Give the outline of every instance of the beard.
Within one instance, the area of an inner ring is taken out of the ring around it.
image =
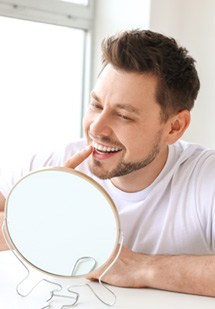
[[[93,158],[89,165],[91,172],[96,176],[101,179],[108,179],[116,177],[124,176],[133,172],[141,169],[147,166],[151,163],[152,163],[159,153],[160,151],[160,144],[161,132],[159,131],[155,139],[155,141],[149,152],[145,157],[138,161],[133,161],[127,162],[123,159],[119,162],[117,166],[111,170],[104,170],[103,167],[103,163]]]

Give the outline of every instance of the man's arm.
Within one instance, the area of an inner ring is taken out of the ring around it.
[[[111,269],[102,277],[102,281],[115,286],[137,288],[152,288],[184,293],[185,293],[215,297],[215,256],[150,256],[132,252],[132,251],[124,247],[118,259]],[[104,269],[95,272],[87,279],[97,280]]]
[[[3,212],[4,211],[5,203],[5,199],[1,192],[0,193],[0,212]]]
[[[0,193],[0,251],[3,250],[9,249],[8,248],[8,247],[5,241],[2,230],[3,220],[4,222],[4,211],[5,203],[5,199],[1,192]]]
[[[108,272],[102,277],[102,281],[112,285],[123,287],[143,288],[145,287],[165,290],[178,292],[215,297],[215,256],[163,256],[151,256],[133,252],[129,249],[123,247],[119,257],[116,262]],[[88,147],[75,155],[65,163],[66,167],[74,168],[90,155],[93,150]],[[98,280],[105,268],[95,271],[95,272],[87,278],[91,280]]]

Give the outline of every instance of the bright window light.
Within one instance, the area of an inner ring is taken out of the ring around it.
[[[88,5],[88,0],[60,0],[60,1],[72,3],[83,5]]]
[[[1,142],[0,159],[0,172],[3,172],[9,168],[14,167],[25,157],[37,152],[57,148],[61,145],[79,137],[81,133],[82,93],[83,68],[84,46],[84,31],[76,29],[4,17],[0,17],[0,35],[1,39],[0,60],[0,83],[1,87],[0,96],[1,108],[0,131]]]

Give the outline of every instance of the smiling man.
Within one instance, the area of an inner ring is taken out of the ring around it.
[[[156,100],[156,91],[158,82],[158,78],[150,73],[142,74],[134,72],[126,72],[108,63],[101,74],[91,95],[91,102],[87,113],[84,119],[84,124],[85,134],[88,140],[88,144],[92,144],[94,150],[90,160],[90,168],[93,174],[100,178],[111,178],[114,185],[124,191],[129,192],[134,192],[143,189],[151,183],[159,173],[163,167],[166,161],[168,152],[169,132],[172,128],[173,121],[178,121],[178,118],[183,118],[183,126],[180,130],[182,133],[189,122],[189,114],[186,110],[170,121],[162,121],[161,109]],[[177,139],[171,136],[171,143]]]
[[[103,67],[91,95],[91,101],[83,122],[85,138],[70,144],[60,153],[53,153],[46,156],[35,155],[21,171],[15,181],[28,172],[46,166],[65,166],[78,169],[93,178],[104,187],[115,203],[119,214],[121,227],[124,237],[124,246],[116,263],[103,278],[109,284],[125,287],[148,287],[194,294],[215,296],[215,224],[214,220],[215,206],[215,188],[214,184],[215,166],[215,151],[206,149],[198,145],[184,142],[180,139],[190,123],[190,114],[200,86],[193,59],[184,48],[178,46],[174,39],[149,31],[134,30],[120,33],[104,41],[102,45],[103,57]],[[2,211],[3,202],[14,182],[14,176],[7,187],[2,185]],[[90,279],[97,279],[102,272],[95,273]]]
[[[91,171],[100,178],[113,178],[127,175],[128,180],[132,171],[132,178],[135,172],[137,177],[145,178],[140,170],[150,164],[152,168],[159,158],[160,164],[163,165],[167,157],[167,147],[162,147],[163,132],[165,126],[160,117],[160,109],[155,99],[155,93],[157,82],[157,78],[153,76],[143,75],[135,73],[126,73],[119,70],[108,64],[104,69],[92,93],[92,97],[89,110],[84,120],[85,133],[88,139],[88,143],[93,145],[94,151],[90,163]],[[139,189],[134,187],[133,192]],[[115,183],[115,178],[111,181]],[[122,188],[128,190],[130,188]]]

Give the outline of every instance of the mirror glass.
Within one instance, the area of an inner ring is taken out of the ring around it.
[[[111,259],[117,247],[120,232],[118,215],[112,200],[102,187],[89,177],[77,171],[67,168],[50,168],[34,171],[23,178],[14,186],[9,195],[6,202],[6,233],[12,248],[19,253],[19,255],[32,265],[41,270],[51,274],[63,276],[83,276],[92,271],[102,266]]]

